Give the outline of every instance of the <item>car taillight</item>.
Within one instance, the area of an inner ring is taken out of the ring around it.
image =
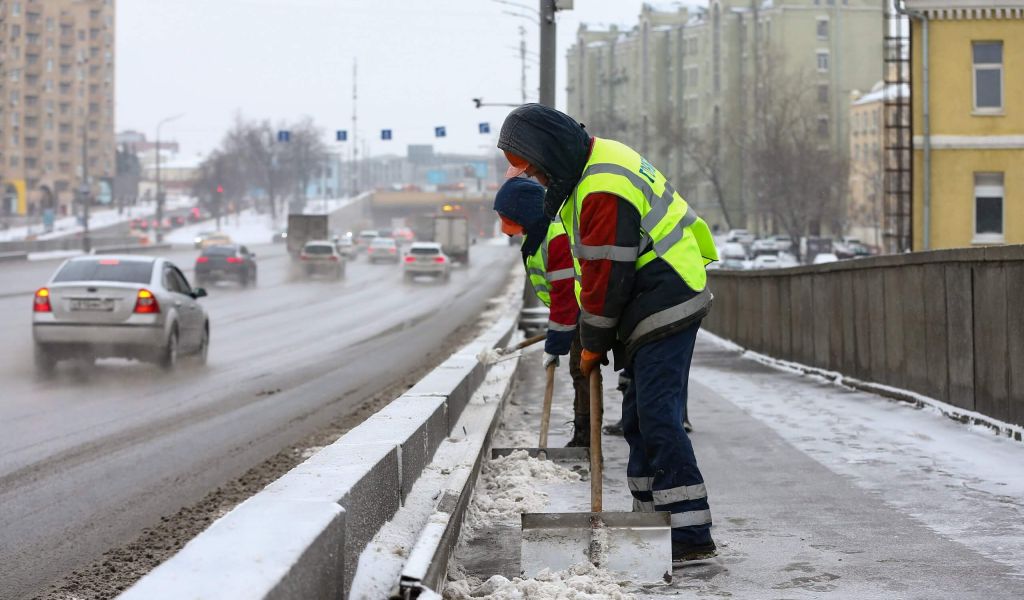
[[[237,257],[227,257],[226,260],[228,263],[237,264],[242,263],[244,259]]]
[[[46,287],[38,289],[34,297],[33,310],[35,312],[52,312],[52,308],[50,302],[50,292]]]
[[[304,254],[300,254],[300,260],[304,260],[303,261],[308,260],[308,255],[303,253]]]
[[[437,263],[442,263],[446,262],[446,259],[445,258],[441,256],[438,256],[434,258],[434,262]]]
[[[373,252],[374,251],[372,247],[368,247],[367,250],[367,252],[368,254]]]
[[[134,313],[147,314],[160,313],[160,307],[153,293],[146,289],[139,289],[137,296],[137,300],[134,309]]]
[[[202,256],[201,256],[196,259],[196,263],[206,263],[209,261],[208,257]]]
[[[336,262],[340,259],[336,256],[332,255],[329,257],[331,261]]]
[[[407,263],[412,263],[416,261],[416,259],[415,257],[410,255],[405,257],[404,260]]]
[[[394,248],[389,248],[389,253],[394,254],[396,253],[396,249]]]

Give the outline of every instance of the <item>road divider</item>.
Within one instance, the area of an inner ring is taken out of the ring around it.
[[[466,409],[474,390],[483,382],[489,367],[476,358],[483,352],[506,345],[517,327],[518,302],[514,302],[485,331],[438,366],[403,395],[218,520],[162,565],[156,568],[119,597],[125,600],[198,599],[286,599],[335,598],[348,596],[361,553],[378,531],[396,514],[440,446],[446,441]]]

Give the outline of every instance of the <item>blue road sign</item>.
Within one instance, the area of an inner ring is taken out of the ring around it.
[[[347,141],[347,131],[345,130],[337,130],[336,133],[336,141],[343,142],[343,141]]]
[[[489,123],[485,122],[483,122],[479,124],[479,133],[482,134],[489,134],[490,132],[490,127]]]
[[[435,137],[442,138],[442,137],[446,137],[446,128],[443,126],[439,126],[435,127]]]
[[[381,132],[381,139],[386,141],[392,139],[392,130],[390,129],[382,129]]]
[[[277,138],[278,142],[290,142],[290,131],[286,130],[279,130],[277,133]]]

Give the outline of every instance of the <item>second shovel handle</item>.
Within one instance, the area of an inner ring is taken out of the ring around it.
[[[535,344],[545,340],[546,338],[546,333],[542,333],[523,340],[514,346],[514,350],[521,350],[527,347]]]
[[[589,375],[590,401],[590,454],[591,498],[591,512],[602,512],[603,496],[603,459],[602,452],[601,427],[603,420],[603,382],[600,369],[600,365],[596,365]]]
[[[544,399],[539,441],[538,448],[547,448],[547,443],[553,395],[554,380],[556,365],[553,363],[547,366],[547,376]]]

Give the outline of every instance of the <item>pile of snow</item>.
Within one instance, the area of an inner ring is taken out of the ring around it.
[[[518,525],[521,514],[527,512],[539,512],[546,507],[548,495],[537,489],[537,483],[561,481],[580,481],[579,474],[552,461],[532,458],[524,450],[518,450],[507,456],[490,460],[483,466],[477,488],[466,516],[465,527],[468,537],[473,537],[473,532],[498,525]]]
[[[601,599],[624,600],[636,597],[625,591],[620,583],[611,574],[588,563],[575,565],[563,571],[552,572],[544,570],[533,579],[514,578],[510,580],[500,575],[496,575],[481,583],[471,578],[449,581],[446,585],[443,596],[445,600],[465,600],[475,598],[488,598],[494,600],[519,600],[523,599],[538,600],[596,600]]]

